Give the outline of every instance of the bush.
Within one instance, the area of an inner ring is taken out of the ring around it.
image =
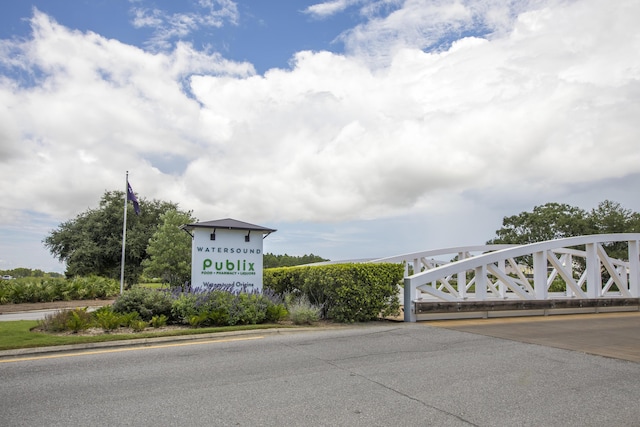
[[[130,326],[134,332],[140,332],[144,330],[149,324],[146,322],[142,320],[136,320],[132,322],[131,322]]]
[[[155,315],[162,315],[169,316],[171,315],[173,300],[170,294],[163,291],[148,289],[140,287],[135,287],[123,293],[114,303],[112,307],[114,312],[121,313],[128,313],[137,312],[142,320],[149,321]]]
[[[306,296],[298,299],[290,305],[288,310],[290,319],[295,325],[312,324],[320,319],[321,308],[313,305],[309,301]]]
[[[264,294],[233,293],[221,290],[212,290],[207,292],[195,293],[181,293],[174,301],[171,309],[173,318],[182,323],[194,326],[228,326],[244,324],[256,324],[266,322],[276,322],[286,318],[287,311],[280,299],[268,293]]]
[[[96,324],[104,330],[109,331],[115,330],[121,326],[121,315],[113,312],[110,306],[104,306],[97,310],[93,314],[95,318]]]
[[[399,264],[339,264],[319,266],[294,267],[265,270],[265,285],[277,293],[283,289],[292,289],[294,294],[304,294],[312,304],[321,307],[325,317],[341,322],[367,321],[399,313],[399,306],[397,286],[403,280],[403,267]]]
[[[171,319],[172,319],[178,322],[188,324],[191,316],[196,315],[197,311],[196,307],[197,295],[195,294],[185,293],[187,294],[181,294],[172,302],[171,315]]]
[[[159,328],[165,326],[167,323],[168,318],[164,315],[155,315],[157,316],[153,316],[150,323],[153,328]]]
[[[87,308],[77,308],[72,310],[63,310],[50,314],[45,315],[44,319],[40,320],[38,323],[43,330],[50,332],[60,332],[68,330],[75,332],[88,329],[92,323],[92,314],[87,312]]]
[[[0,303],[26,303],[60,301],[106,298],[117,295],[119,291],[119,285],[116,280],[95,276],[77,277],[72,279],[45,277],[27,277],[6,281],[0,281]]]
[[[284,304],[280,303],[272,303],[267,306],[265,315],[266,313],[265,321],[274,323],[281,321],[285,319],[290,315]]]

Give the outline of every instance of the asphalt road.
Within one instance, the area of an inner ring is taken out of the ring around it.
[[[129,347],[0,359],[0,425],[9,426],[129,425],[134,426],[234,426],[470,426],[637,426],[640,419],[640,364],[562,349],[431,326],[427,324],[385,323],[326,330],[241,336],[134,348]]]
[[[37,320],[44,319],[47,315],[56,313],[61,310],[53,309],[55,310],[38,310],[21,312],[9,313],[4,313],[0,314],[0,321],[5,321],[28,320]]]

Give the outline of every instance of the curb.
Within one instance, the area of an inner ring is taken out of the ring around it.
[[[202,340],[220,337],[258,335],[279,333],[290,329],[286,328],[276,328],[272,329],[261,329],[242,331],[212,333],[161,337],[117,340],[111,341],[94,343],[72,344],[44,347],[25,348],[0,351],[0,358],[39,354],[57,353],[62,352],[117,347],[142,346],[160,343],[165,343]],[[291,329],[295,331],[306,330],[311,330],[312,328]]]
[[[104,342],[60,345],[56,346],[25,348],[6,350],[0,351],[0,359],[29,355],[42,355],[83,350],[87,350],[107,348],[146,346],[161,343],[166,343],[190,341],[207,340],[215,338],[223,338],[237,336],[270,335],[297,332],[321,331],[335,329],[344,329],[346,326],[326,326],[320,327],[280,328],[246,330],[242,331],[222,332],[147,338],[117,340]]]

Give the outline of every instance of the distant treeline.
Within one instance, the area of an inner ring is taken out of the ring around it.
[[[35,277],[64,277],[64,275],[60,273],[52,272],[45,272],[39,269],[19,268],[7,270],[0,270],[0,276],[10,276],[14,278]]]
[[[307,264],[319,262],[328,261],[328,260],[316,255],[312,254],[300,256],[291,256],[286,254],[282,255],[275,255],[271,253],[266,253],[263,257],[263,264],[264,268],[268,268],[287,267]]]

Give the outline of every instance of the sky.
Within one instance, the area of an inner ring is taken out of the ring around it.
[[[640,212],[640,26],[640,1],[568,0],[345,0],[316,1],[148,0],[40,0],[1,3],[0,17],[0,270],[21,267],[63,272],[64,268],[41,242],[62,223],[96,206],[105,191],[125,190],[125,173],[138,197],[176,202],[200,221],[231,218],[279,230],[264,239],[264,251],[298,256],[311,253],[333,260],[385,257],[417,251],[486,243],[502,225],[502,219],[552,201],[590,210],[606,199],[617,202],[627,209]]]

